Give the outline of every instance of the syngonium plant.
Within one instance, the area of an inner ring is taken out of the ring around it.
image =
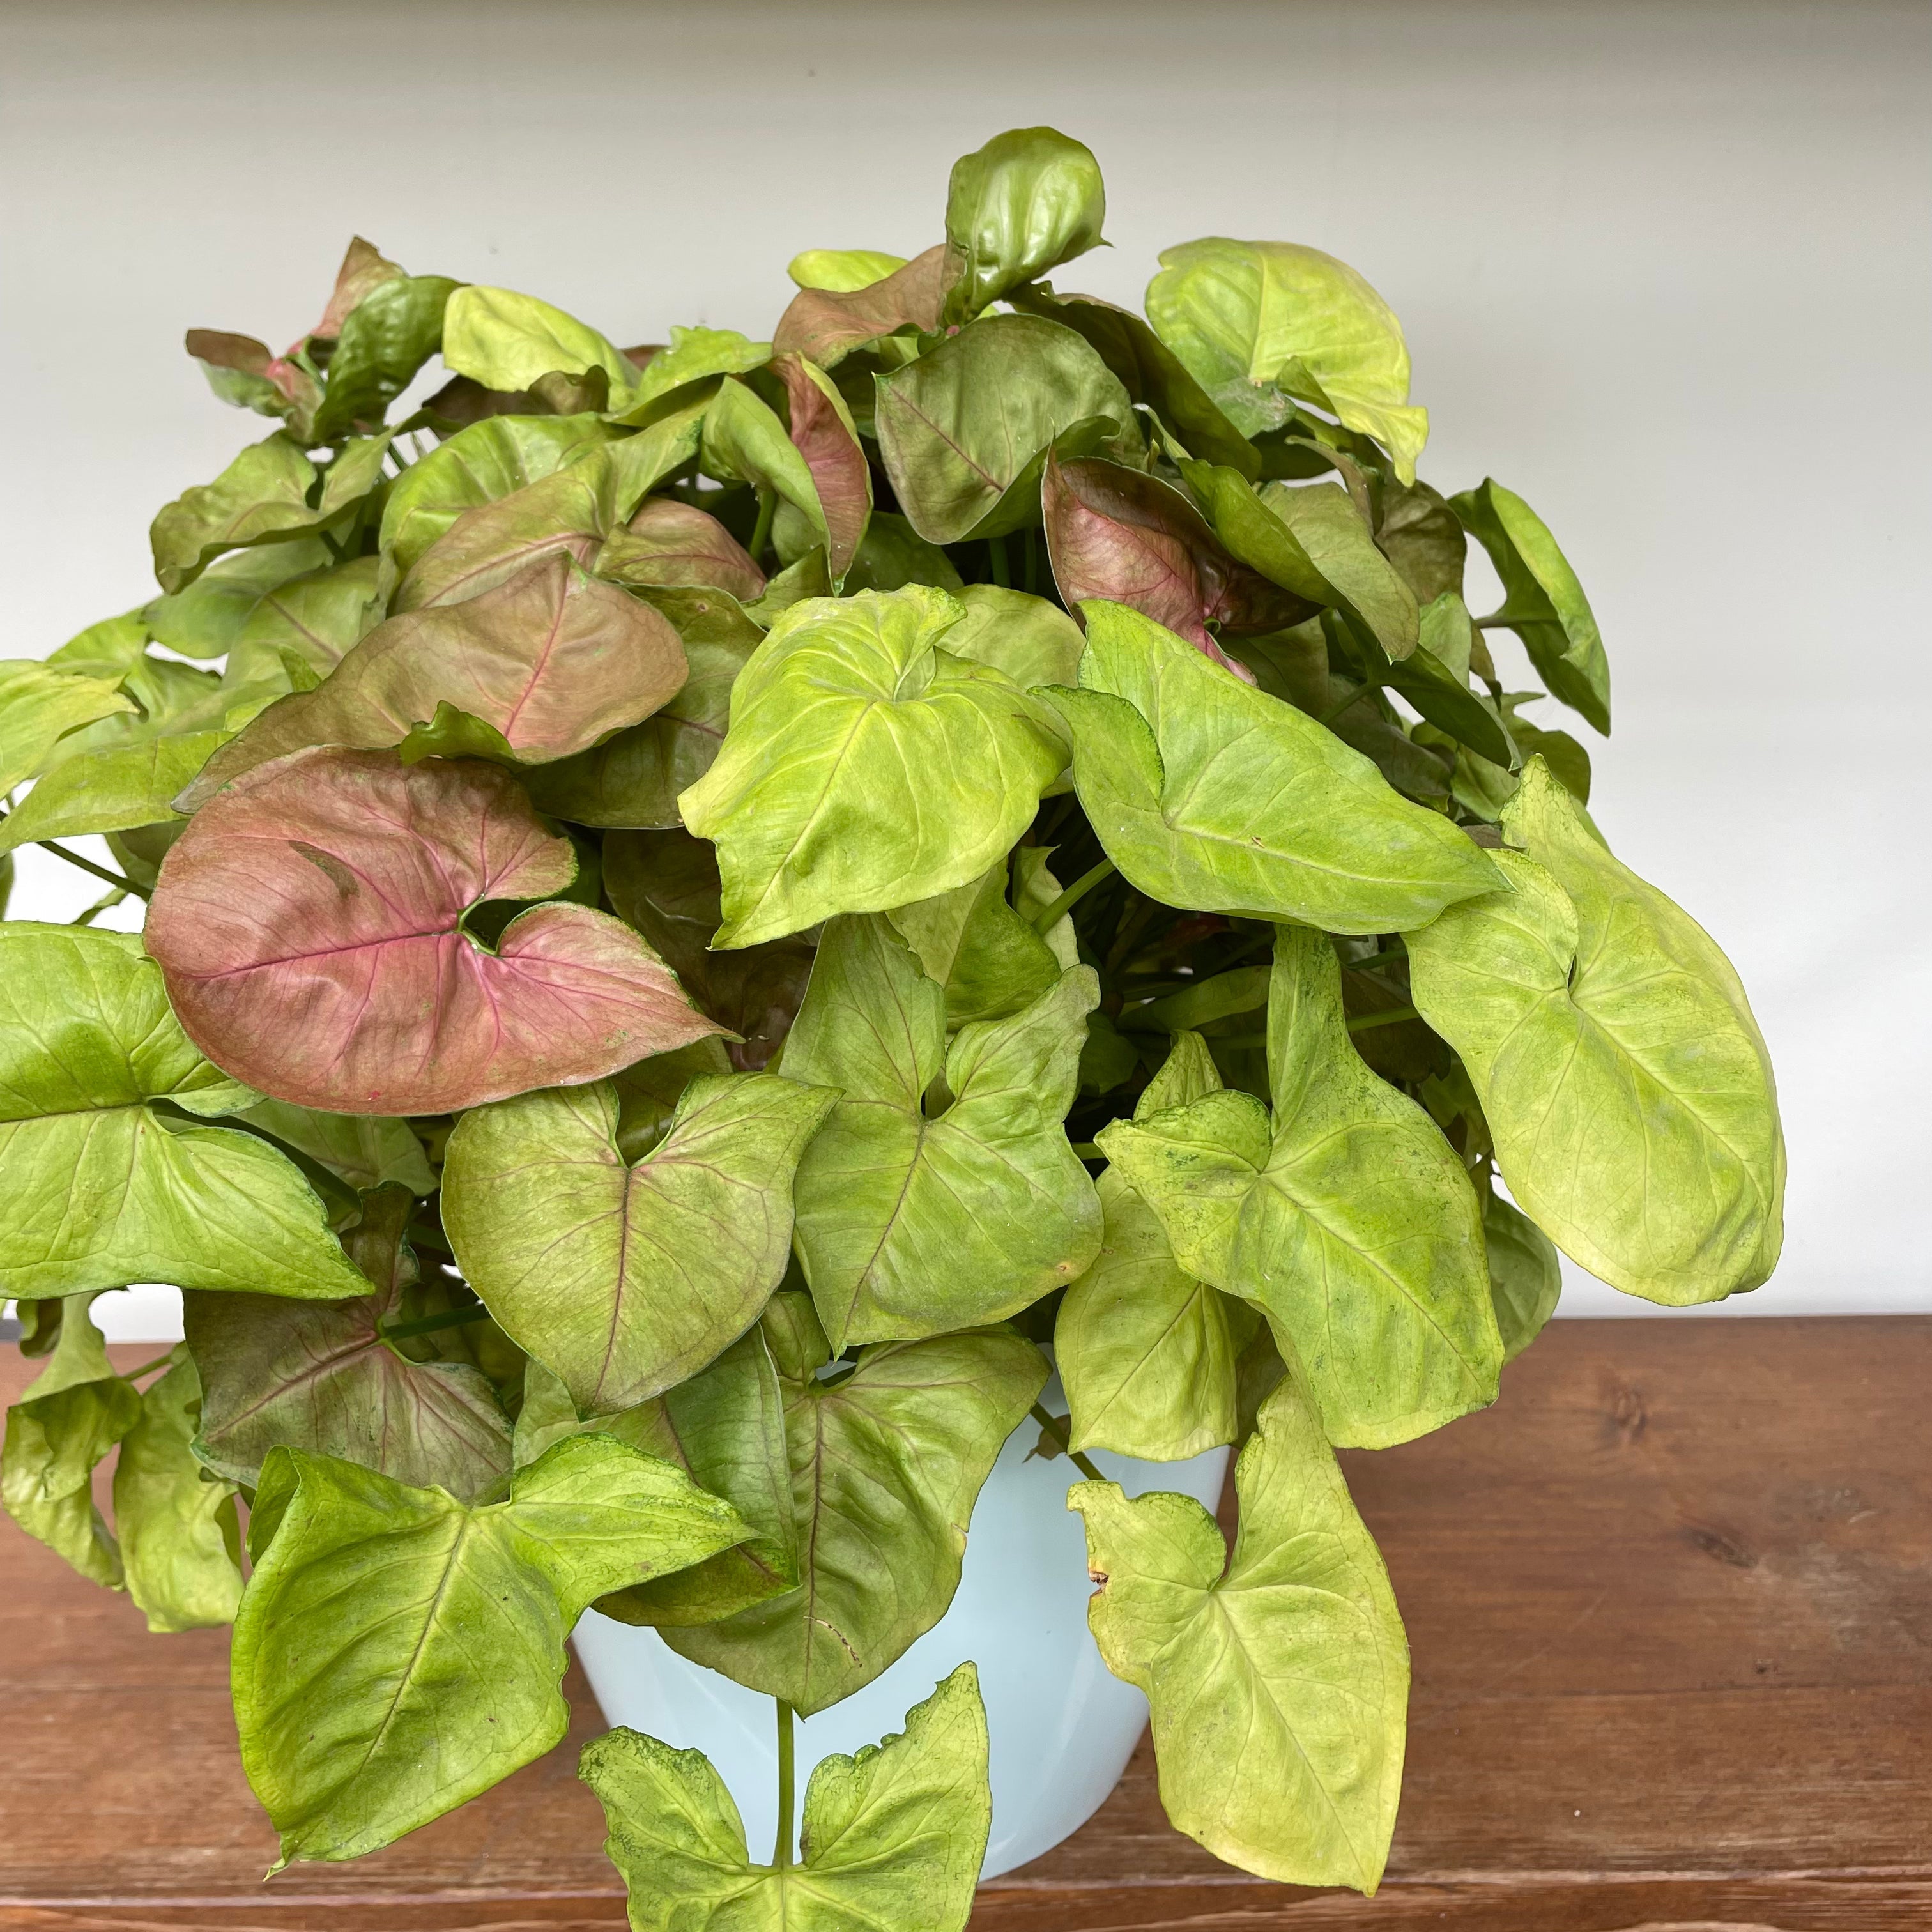
[[[590,1604],[776,1701],[781,1733],[875,1678],[947,1609],[978,1490],[1016,1429],[1078,1465],[1100,1653],[1150,1700],[1162,1798],[1175,1825],[1252,1873],[1372,1890],[1384,1868],[1400,1782],[1408,1662],[1394,1597],[1333,1452],[1403,1443],[1485,1405],[1558,1300],[1559,1247],[1617,1288],[1664,1304],[1706,1303],[1763,1282],[1778,1252],[1784,1162],[1766,1052],[1734,972],[1690,918],[1613,857],[1590,818],[1583,746],[1526,710],[1553,699],[1606,732],[1610,676],[1591,607],[1544,523],[1496,482],[1446,498],[1415,475],[1426,429],[1397,321],[1360,276],[1312,248],[1210,238],[1168,250],[1139,315],[1042,279],[1101,238],[1102,184],[1085,147],[1044,128],[1002,134],[953,170],[941,242],[917,257],[814,250],[769,343],[707,326],[631,350],[530,296],[406,272],[358,240],[317,327],[280,356],[239,335],[190,334],[217,392],[278,424],[154,521],[158,599],[0,674],[8,850],[104,832],[145,928],[0,927],[2,1292],[46,1366],[7,1419],[4,1496],[19,1522],[168,1630],[230,1622],[241,1753],[290,1862],[370,1852],[484,1790],[564,1736],[564,1640]],[[584,1754],[639,1926],[961,1927],[988,1832],[986,1721],[966,1664],[882,1746],[823,1764],[767,1866],[752,1863],[733,1802],[703,1756],[618,1730]],[[99,1293],[150,1280],[184,1289],[186,1340],[144,1370],[117,1374],[88,1312]],[[1192,1500],[1104,1480],[1088,1450],[1168,1462],[1237,1444],[1235,1543]],[[1472,620],[1462,595],[1472,534],[1502,581],[1502,607]],[[1504,690],[1487,643],[1515,634],[1543,688]],[[452,379],[395,426],[386,414],[439,352]],[[110,1532],[89,1478],[118,1444]],[[1051,1343],[1071,1416],[1041,1406]]]

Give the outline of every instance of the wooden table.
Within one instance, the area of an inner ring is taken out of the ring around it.
[[[1376,1900],[1268,1886],[1222,1865],[1165,1825],[1145,1747],[1097,1818],[1058,1851],[982,1891],[974,1932],[1258,1931],[1704,1932],[1718,1926],[1790,1932],[1922,1932],[1932,1927],[1932,1460],[1926,1453],[1932,1318],[1562,1322],[1507,1374],[1497,1407],[1404,1449],[1346,1458],[1356,1496],[1387,1555],[1414,1652],[1408,1782],[1388,1880]],[[584,1932],[623,1923],[596,1805],[573,1775],[578,1746],[602,1725],[580,1677],[570,1680],[576,1723],[566,1745],[468,1808],[359,1864],[299,1866],[262,1887],[274,1843],[236,1762],[220,1631],[149,1639],[129,1604],[86,1585],[6,1523],[0,1527],[0,1928],[146,1932],[190,1925],[226,1932]],[[7,1350],[8,1399],[24,1378]]]

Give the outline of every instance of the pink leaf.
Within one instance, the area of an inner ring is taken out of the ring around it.
[[[790,400],[790,439],[805,459],[816,487],[829,537],[829,568],[835,582],[843,578],[862,539],[873,504],[868,463],[836,387],[823,372],[794,352],[776,356],[772,367],[784,383]]]
[[[755,600],[765,590],[765,574],[722,524],[704,511],[670,497],[648,498],[624,529],[611,536],[596,558],[597,574],[620,583],[657,586],[685,586],[722,590],[742,603]]]
[[[908,325],[929,334],[938,328],[951,272],[946,246],[940,243],[916,257],[881,280],[859,290],[842,292],[802,289],[785,310],[773,334],[774,353],[798,352],[829,368],[853,350]]]
[[[581,1084],[722,1030],[688,1004],[673,974],[637,934],[610,916],[574,903],[542,904],[512,920],[493,952],[464,930],[464,915],[484,901],[534,898],[563,890],[577,870],[569,841],[548,832],[512,776],[486,763],[431,760],[406,768],[392,754],[320,746],[250,771],[198,812],[168,854],[145,933],[181,1023],[208,1058],[234,1077],[282,1100],[338,1112],[396,1115],[454,1112],[542,1086]]]

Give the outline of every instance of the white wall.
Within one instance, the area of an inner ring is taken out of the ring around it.
[[[807,244],[920,248],[936,238],[950,160],[1001,127],[1048,120],[1090,142],[1107,170],[1114,246],[1062,280],[1133,301],[1166,244],[1209,232],[1310,242],[1359,266],[1403,316],[1436,433],[1424,472],[1450,488],[1492,472],[1529,496],[1556,529],[1591,591],[1616,670],[1618,734],[1595,752],[1599,820],[1624,856],[1693,910],[1738,962],[1777,1059],[1791,1148],[1790,1232],[1783,1270],[1740,1312],[1932,1307],[1924,1094],[1932,1082],[1932,866],[1925,857],[1928,490],[1923,456],[1932,422],[1932,9],[1923,5],[1228,4],[713,5],[181,4],[64,4],[0,9],[0,311],[8,389],[0,493],[0,655],[43,654],[85,622],[144,599],[148,517],[262,427],[214,403],[178,344],[192,324],[289,339],[314,320],[346,238],[359,230],[408,266],[537,291],[627,341],[699,320],[764,331],[788,296],[783,264]],[[18,909],[70,915],[92,892],[33,854]],[[1572,1312],[1644,1312],[1587,1282],[1565,1300]]]

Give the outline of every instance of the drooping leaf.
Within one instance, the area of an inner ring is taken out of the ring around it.
[[[735,950],[712,951],[709,943],[721,920],[721,888],[714,849],[678,826],[658,832],[613,832],[603,844],[604,886],[614,910],[640,932],[676,974],[686,993],[708,1016],[742,1038],[728,1048],[733,1064],[746,1071],[760,1071],[780,1048],[803,998],[814,950],[808,938],[796,935]]]
[[[120,691],[121,675],[94,676],[49,666],[34,659],[0,662],[0,794],[4,794],[46,768],[62,740],[100,719],[118,713],[134,713],[134,702]]]
[[[530,1094],[465,1114],[450,1140],[443,1175],[442,1217],[464,1274],[512,1339],[560,1377],[581,1414],[614,1414],[670,1388],[711,1362],[753,1322],[785,1273],[793,1230],[792,1178],[800,1157],[835,1096],[765,1073],[695,1080],[686,1091],[665,1138],[640,1160],[620,1150],[618,1094],[607,1084]]]
[[[683,643],[690,673],[683,687],[657,714],[596,748],[526,774],[527,787],[539,810],[583,826],[655,830],[679,826],[679,796],[708,772],[724,742],[734,681],[765,634],[732,596],[723,591],[652,589],[639,593],[670,620]]]
[[[782,1387],[801,1573],[799,1586],[718,1622],[666,1630],[664,1640],[682,1654],[813,1714],[872,1682],[944,1613],[956,1588],[973,1505],[1001,1447],[1044,1385],[1046,1364],[1032,1344],[1006,1329],[974,1330],[865,1349],[851,1372],[820,1380],[830,1351],[804,1297],[779,1295],[764,1323]]]
[[[133,935],[16,922],[0,926],[0,1185],[9,1207],[0,1224],[0,1294],[40,1298],[152,1282],[319,1299],[356,1293],[362,1280],[326,1226],[322,1204],[292,1163],[253,1135],[182,1120],[237,1112],[256,1098],[202,1057],[171,1014],[159,970]]]
[[[1347,427],[1374,437],[1390,453],[1400,482],[1413,484],[1415,460],[1427,436],[1427,412],[1408,404],[1410,361],[1399,322],[1373,289],[1354,271],[1321,251],[1295,244],[1208,238],[1165,250],[1145,298],[1151,325],[1236,426],[1250,436],[1289,421],[1295,398],[1334,414]]]
[[[737,1808],[718,1775],[700,1751],[674,1750],[652,1738],[622,1726],[585,1746],[580,1774],[604,1805],[610,1828],[605,1849],[628,1886],[634,1932],[677,1932],[699,1924],[733,1927],[738,1932],[856,1932],[863,1927],[964,1932],[991,1824],[986,1722],[974,1664],[967,1662],[906,1715],[904,1731],[850,1756],[828,1755],[814,1769],[804,1797],[802,1862],[782,1871],[752,1863]]]
[[[1426,605],[1447,592],[1462,593],[1468,540],[1459,519],[1447,500],[1429,484],[1420,482],[1406,488],[1391,480],[1384,484],[1381,520],[1376,532],[1378,544],[1408,585],[1419,605]]]
[[[894,910],[886,916],[895,931],[912,949],[926,976],[944,988],[946,1023],[950,1029],[974,1022],[1009,1017],[1030,1005],[1058,983],[1062,969],[1054,955],[1030,923],[1006,902],[1006,866],[1002,860],[980,878],[952,891]]]
[[[270,416],[290,416],[299,420],[311,416],[320,398],[320,388],[308,369],[287,357],[278,357],[265,344],[255,338],[227,332],[192,328],[185,333],[184,347],[200,364],[212,392],[224,402]]]
[[[943,319],[962,324],[1011,290],[1100,244],[1106,204],[1100,169],[1089,148],[1051,128],[1008,130],[956,163],[950,175],[946,218],[948,292]]]
[[[1131,1500],[1113,1483],[1076,1484],[1068,1500],[1084,1518],[1096,1590],[1089,1622],[1108,1668],[1148,1695],[1162,1802],[1170,1821],[1226,1862],[1276,1881],[1375,1890],[1382,1875],[1400,1795],[1409,1674],[1406,1642],[1384,1568],[1324,1438],[1318,1414],[1291,1374],[1268,1400],[1235,1468],[1240,1525],[1231,1557],[1213,1516],[1190,1498],[1159,1492]]]
[[[1546,526],[1520,496],[1489,479],[1478,488],[1450,500],[1456,514],[1483,544],[1504,586],[1503,616],[1521,639],[1539,676],[1551,692],[1606,736],[1610,728],[1610,672],[1599,630],[1580,582]]]
[[[728,380],[722,382],[704,418],[702,466],[705,473],[725,482],[744,482],[775,498],[784,530],[775,521],[772,534],[788,562],[822,546],[830,553],[832,540],[812,467],[773,410],[742,381]],[[848,561],[856,541],[848,527],[841,536],[841,548]],[[840,478],[834,478],[849,485],[849,474]]]
[[[1486,855],[1444,818],[1397,797],[1368,762],[1301,712],[1222,672],[1193,647],[1128,608],[1095,602],[1084,607],[1088,637],[1077,692],[1059,687],[1041,693],[1066,718],[1074,741],[1076,786],[1108,854],[1138,889],[1169,905],[1303,922],[1340,933],[1387,933],[1432,916],[1443,906],[1493,888],[1498,874]]]
[[[478,285],[460,286],[448,296],[442,322],[442,356],[448,368],[495,391],[527,390],[538,379],[553,371],[574,376],[598,368],[609,378],[613,393],[630,388],[638,371],[608,338],[547,302],[512,291]]]
[[[118,1544],[93,1502],[93,1471],[140,1419],[142,1407],[139,1391],[114,1371],[88,1308],[92,1296],[78,1295],[55,1305],[61,1317],[49,1364],[6,1412],[4,1447],[0,1448],[0,1503],[21,1528],[51,1548],[88,1580],[112,1588],[123,1587],[123,1564]]]
[[[412,1203],[404,1190],[392,1185],[365,1196],[361,1219],[343,1238],[371,1292],[338,1303],[295,1304],[260,1295],[190,1294],[184,1298],[186,1342],[201,1380],[198,1450],[206,1466],[234,1482],[255,1485],[269,1454],[278,1444],[341,1459],[419,1488],[440,1486],[465,1502],[500,1495],[510,1470],[511,1424],[494,1390],[476,1366],[463,1360],[413,1360],[385,1339],[383,1330],[416,1312],[410,1302],[418,1271],[405,1232]]]
[[[399,1114],[454,1112],[542,1085],[575,1084],[720,1030],[686,1002],[670,972],[629,928],[584,905],[551,902],[519,914],[488,949],[466,930],[465,917],[484,901],[544,898],[569,886],[578,865],[568,841],[547,832],[513,778],[492,765],[436,759],[404,767],[392,754],[322,747],[292,754],[245,774],[200,810],[170,854],[151,908],[146,934],[183,1024],[221,1064],[272,1097],[336,1113]]]
[[[904,368],[878,380],[876,421],[881,458],[902,509],[920,536],[938,544],[996,536],[1036,523],[1040,515],[1039,479],[1049,449],[1066,432],[1091,424],[1099,436],[1138,442],[1127,393],[1094,350],[1074,331],[1034,315],[984,316]]]
[[[1102,1245],[1095,1263],[1070,1288],[1054,1322],[1055,1359],[1070,1403],[1072,1449],[1104,1448],[1148,1460],[1178,1461],[1236,1439],[1238,1418],[1236,1377],[1237,1323],[1224,1297],[1178,1264],[1157,1216],[1116,1167],[1109,1166],[1097,1184],[1106,1226]],[[1167,1060],[1136,1102],[1136,1120],[1184,1106],[1222,1087],[1206,1043],[1197,1032],[1178,1032]]]
[[[402,746],[406,758],[413,734],[448,706],[490,726],[520,762],[543,763],[583,751],[661,708],[682,686],[688,670],[682,645],[671,624],[646,603],[586,574],[568,556],[554,551],[494,589],[463,602],[408,611],[379,625],[315,689],[292,694],[272,706],[209,761],[186,802],[194,809],[243,772],[311,745],[370,750]]]
[[[1210,1094],[1184,1107],[1103,1129],[1097,1142],[1160,1218],[1178,1262],[1192,1275],[1256,1304],[1299,1351],[1330,1442],[1377,1448],[1409,1439],[1494,1400],[1502,1355],[1484,1262],[1478,1202],[1462,1162],[1422,1108],[1369,1071],[1348,1039],[1336,953],[1325,935],[1304,927],[1278,931],[1268,1011],[1273,1118],[1246,1093]]]
[[[1074,1096],[1079,1054],[1099,988],[1090,968],[1073,969],[1012,1018],[963,1026],[947,1048],[944,994],[885,920],[843,919],[828,928],[782,1064],[787,1077],[844,1092],[801,1162],[795,1187],[797,1252],[819,1313],[836,1345],[916,1336],[1005,1318],[1079,1276],[1099,1251],[1102,1216],[1091,1182],[1069,1145],[1061,1124]],[[928,1090],[943,1070],[950,1104],[928,1117]]]
[[[330,442],[353,432],[367,433],[380,427],[387,409],[442,344],[446,306],[459,284],[448,277],[388,276],[365,294],[344,318],[328,363],[326,392],[314,413],[310,434],[316,442]]]
[[[1439,922],[1407,935],[1414,1004],[1466,1063],[1496,1144],[1497,1163],[1516,1202],[1563,1250],[1612,1286],[1675,1306],[1712,1300],[1759,1286],[1772,1271],[1781,1245],[1784,1150],[1768,1055],[1736,974],[1716,945],[1684,913],[1610,855],[1544,760],[1532,758],[1502,818],[1505,838],[1522,849],[1496,854],[1511,891],[1475,900]]]
[[[629,586],[714,587],[742,602],[757,598],[765,589],[766,575],[722,524],[704,511],[668,496],[647,499],[624,527],[610,536],[596,554],[592,567],[598,577]]]
[[[820,513],[816,538],[826,545],[828,566],[835,584],[842,582],[863,540],[873,505],[870,467],[849,411],[835,383],[816,365],[796,353],[776,357],[771,366],[784,386],[789,403],[789,436],[811,473]],[[802,553],[814,539],[810,526],[803,535],[789,535],[781,527],[786,514],[782,507],[772,532],[782,556]]]
[[[170,1366],[142,1394],[138,1416],[122,1442],[112,1484],[116,1525],[124,1565],[126,1588],[153,1632],[168,1633],[232,1624],[242,1593],[233,1484],[208,1479],[191,1450],[202,1397],[195,1365],[178,1344]]]
[[[947,287],[948,248],[942,243],[930,248],[889,274],[860,289],[838,291],[803,287],[785,310],[774,332],[772,350],[776,354],[799,352],[828,370],[856,350],[904,329],[929,332],[939,328]]]
[[[1556,1246],[1528,1218],[1489,1186],[1483,1190],[1483,1220],[1492,1290],[1506,1366],[1535,1339],[1555,1311],[1562,1288],[1560,1266]]]
[[[275,1526],[265,1551],[250,1533],[256,1564],[236,1623],[231,1678],[244,1768],[281,1838],[281,1861],[350,1858],[376,1849],[470,1798],[554,1746],[568,1728],[563,1641],[584,1608],[599,1594],[704,1558],[745,1533],[730,1506],[695,1488],[682,1473],[603,1436],[564,1441],[516,1478],[508,1501],[468,1507],[440,1490],[411,1486],[344,1461],[280,1448],[264,1466],[254,1515]]]
[[[716,764],[680,800],[686,826],[717,844],[725,917],[714,944],[728,948],[782,936],[841,912],[883,910],[964,884],[1012,847],[1065,762],[1063,746],[1039,709],[1004,674],[946,650],[944,636],[965,614],[946,592],[910,585],[898,592],[800,604],[782,615],[740,674],[732,694],[730,730]]]
[[[818,248],[803,250],[792,259],[787,272],[796,288],[842,293],[868,288],[907,265],[906,258],[884,251],[859,249],[844,250]]]

